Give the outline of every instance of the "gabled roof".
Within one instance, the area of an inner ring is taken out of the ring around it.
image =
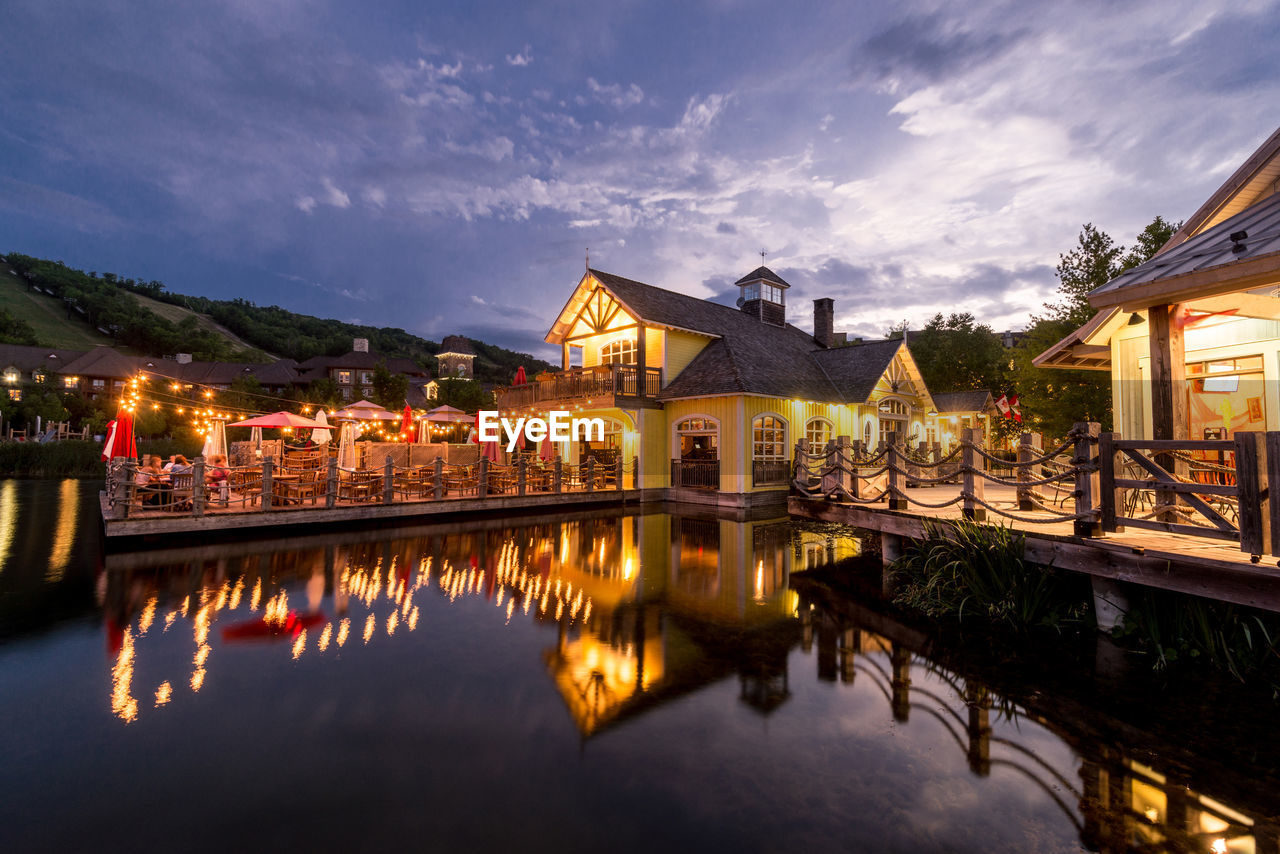
[[[83,354],[69,364],[61,368],[59,372],[65,375],[119,378],[127,378],[141,370],[148,370],[158,365],[163,364],[163,360],[156,358],[128,356],[109,347],[99,346]]]
[[[1261,199],[1275,192],[1276,183],[1280,180],[1280,129],[1278,129],[1238,168],[1182,226],[1160,251],[1177,247],[1192,237],[1243,211]]]
[[[0,344],[0,367],[14,367],[25,372],[42,368],[55,372],[61,372],[64,366],[84,355],[85,351],[21,345]]]
[[[935,408],[938,413],[959,412],[983,412],[995,409],[993,397],[989,391],[979,390],[948,393],[932,393]]]
[[[323,376],[325,371],[332,369],[369,370],[376,368],[378,364],[385,361],[388,370],[395,373],[426,376],[427,372],[410,359],[399,357],[388,358],[376,353],[361,351],[351,351],[340,356],[317,356],[307,359],[298,366],[301,372],[312,378]]]
[[[1089,300],[1096,307],[1122,306],[1133,309],[1238,291],[1275,282],[1280,274],[1280,194],[1275,194],[1173,247],[1164,249],[1147,261],[1123,273],[1089,294]],[[1247,237],[1238,242],[1230,240],[1230,234],[1246,231]]]
[[[734,285],[741,285],[760,280],[764,280],[772,282],[784,288],[790,288],[789,283],[785,282],[780,276],[765,266],[761,266],[755,270],[738,280]]]
[[[1100,310],[1085,324],[1034,358],[1032,362],[1034,367],[1109,371],[1111,364],[1110,338],[1126,318],[1117,307]]]

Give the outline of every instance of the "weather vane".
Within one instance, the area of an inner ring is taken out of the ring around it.
[[[759,253],[761,257],[762,261],[762,265],[763,265],[765,260],[766,254],[766,250],[762,249]]]
[[[585,261],[586,269],[590,270],[589,247],[586,250],[586,259]]]

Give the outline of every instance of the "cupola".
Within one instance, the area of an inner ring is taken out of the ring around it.
[[[765,323],[778,326],[785,326],[785,290],[791,286],[779,276],[767,267],[761,266],[740,279],[735,283],[740,289],[738,305],[742,311]]]

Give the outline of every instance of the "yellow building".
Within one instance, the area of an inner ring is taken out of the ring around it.
[[[813,334],[786,323],[786,281],[764,266],[737,281],[741,295],[736,309],[589,268],[583,275],[545,339],[562,349],[563,371],[535,377],[530,384],[501,391],[498,404],[504,415],[544,415],[553,409],[606,420],[604,442],[567,444],[559,449],[562,458],[575,463],[590,455],[603,462],[639,460],[639,488],[665,490],[667,499],[741,507],[780,502],[786,497],[795,442],[802,437],[818,448],[841,434],[875,447],[895,431],[910,445],[940,436],[944,428],[907,345],[899,339],[835,346],[832,300],[815,300],[815,329]]]
[[[1114,428],[1128,439],[1227,439],[1238,431],[1280,430],[1280,275],[1280,134],[1278,130],[1186,221],[1176,235],[1148,261],[1129,270],[1088,296],[1099,312],[1087,324],[1036,358],[1038,366],[1110,371],[1112,381]]]

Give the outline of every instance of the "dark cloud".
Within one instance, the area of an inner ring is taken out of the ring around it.
[[[863,41],[853,55],[853,69],[856,77],[878,80],[903,79],[912,84],[928,84],[956,74],[1001,55],[1026,37],[1028,31],[1020,29],[1005,33],[993,31],[975,32],[959,22],[945,18],[939,12],[928,15],[910,15],[900,19]]]
[[[716,232],[720,234],[736,235],[738,232],[737,228],[732,224],[721,220],[716,227]]]

